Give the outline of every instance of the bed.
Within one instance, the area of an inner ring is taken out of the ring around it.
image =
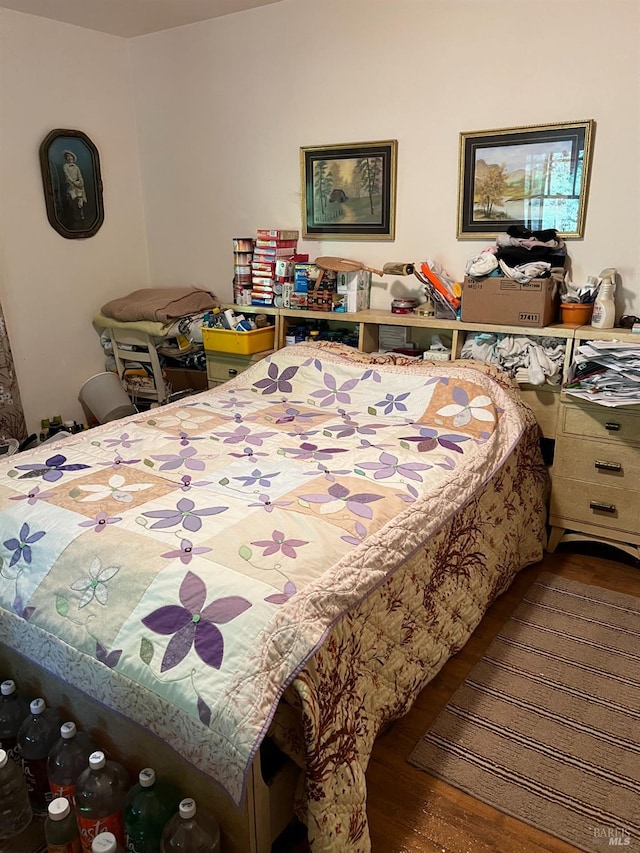
[[[383,726],[406,712],[420,689],[466,641],[492,600],[506,589],[519,569],[541,558],[545,535],[546,477],[535,420],[506,374],[489,365],[369,356],[340,345],[319,343],[283,348],[217,389],[17,455],[0,468],[0,637],[3,667],[17,666],[17,680],[36,666],[38,687],[62,702],[94,703],[101,737],[130,755],[149,737],[151,760],[165,761],[166,750],[215,791],[207,805],[216,812],[229,851],[268,851],[288,794],[269,792],[259,776],[260,746],[268,737],[290,760],[295,786],[295,810],[307,825],[312,851],[369,851],[365,770],[375,736]]]

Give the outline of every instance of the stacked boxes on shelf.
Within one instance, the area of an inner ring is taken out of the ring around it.
[[[295,263],[294,291],[289,304],[284,307],[332,312],[357,312],[368,308],[370,299],[371,273],[365,270],[358,270],[346,272],[338,272],[323,270],[312,263]]]
[[[239,305],[251,305],[252,276],[252,265],[254,246],[254,242],[253,238],[233,238],[234,256],[234,302]]]
[[[293,268],[288,262],[295,257],[299,232],[296,230],[258,229],[251,268],[251,305],[272,306],[281,301],[274,298],[282,294],[284,284],[292,280]]]

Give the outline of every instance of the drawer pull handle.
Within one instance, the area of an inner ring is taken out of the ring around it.
[[[616,512],[616,506],[611,504],[607,504],[596,501],[590,501],[590,509],[613,514]]]
[[[620,424],[616,422],[606,422],[605,425],[606,430],[611,431],[619,431],[620,429]]]
[[[237,369],[230,368],[228,371],[229,376],[236,376],[238,373]]]
[[[622,470],[622,466],[620,463],[604,461],[596,460],[594,466],[596,469],[615,472],[619,472]]]

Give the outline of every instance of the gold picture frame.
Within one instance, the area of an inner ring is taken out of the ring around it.
[[[306,238],[362,240],[395,240],[397,149],[397,140],[380,141],[307,147],[300,148],[302,219],[302,236]]]
[[[595,125],[593,120],[515,127],[497,130],[460,133],[459,158],[458,239],[491,238],[515,225],[534,231],[553,229],[564,239],[581,239],[584,234]]]

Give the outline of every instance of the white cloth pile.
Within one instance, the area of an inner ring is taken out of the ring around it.
[[[523,381],[521,371],[526,370],[528,383],[536,385],[560,383],[565,355],[566,340],[557,337],[513,335],[481,333],[467,337],[461,352],[462,358],[497,364],[513,377],[520,374],[517,378]]]

